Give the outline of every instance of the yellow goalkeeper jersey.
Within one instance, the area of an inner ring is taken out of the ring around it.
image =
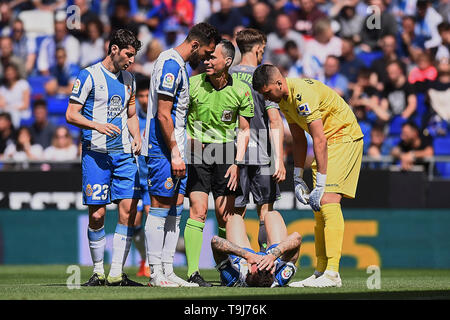
[[[300,126],[304,130],[309,133],[308,124],[317,119],[322,119],[325,135],[329,144],[337,142],[347,142],[356,140],[362,138],[363,134],[353,112],[346,102],[332,89],[319,81],[311,79],[295,78],[286,78],[289,91],[289,95],[286,100],[283,98],[279,104],[280,109],[283,113],[288,123],[294,123]]]

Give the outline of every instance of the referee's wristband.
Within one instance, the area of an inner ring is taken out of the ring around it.
[[[239,161],[235,159],[233,164],[237,165],[239,167],[243,166],[244,164],[245,166],[245,161]]]

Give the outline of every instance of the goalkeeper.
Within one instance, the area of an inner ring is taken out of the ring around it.
[[[316,269],[313,275],[303,281],[293,283],[289,286],[330,287],[340,287],[342,282],[338,272],[344,233],[344,221],[340,203],[342,196],[354,199],[361,165],[363,146],[363,134],[351,109],[347,104],[335,91],[318,81],[310,79],[302,79],[284,78],[278,69],[274,65],[265,64],[256,69],[253,76],[253,85],[254,89],[264,95],[265,99],[278,103],[288,123],[294,142],[294,179],[297,199],[304,204],[309,203],[314,212],[316,224],[314,230],[317,262]],[[305,135],[305,131],[311,135],[313,141],[315,160],[312,165],[313,173],[314,188],[310,194],[308,188],[302,178],[307,148],[307,141]]]
[[[229,217],[226,224],[226,234],[227,240],[218,236],[214,236],[211,241],[211,246],[215,260],[217,264],[216,268],[220,273],[222,285],[230,287],[238,286],[261,287],[272,287],[285,286],[295,274],[296,270],[295,264],[298,258],[301,241],[301,236],[296,232],[288,235],[284,221],[279,212],[275,211],[268,211],[265,216],[265,222],[268,244],[268,249],[264,252],[255,253],[251,248],[250,242],[247,233],[242,215],[235,214]]]

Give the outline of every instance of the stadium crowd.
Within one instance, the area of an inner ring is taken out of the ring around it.
[[[150,76],[154,63],[160,52],[180,44],[193,24],[206,21],[218,28],[222,35],[235,43],[235,33],[245,27],[252,27],[263,31],[268,37],[264,61],[274,63],[287,77],[306,77],[320,80],[338,92],[352,107],[364,134],[364,154],[376,158],[389,155],[394,156],[402,169],[409,170],[423,158],[435,155],[450,154],[450,90],[450,1],[408,0],[264,0],[23,0],[9,1],[1,0],[0,6],[0,159],[65,161],[79,159],[79,129],[66,124],[64,115],[75,78],[82,68],[102,60],[108,47],[108,37],[112,30],[126,28],[135,32],[144,45],[135,62],[128,70],[135,74],[137,81]],[[292,138],[286,129],[285,158],[291,158]],[[193,75],[202,71],[189,69],[189,74]],[[238,51],[234,63],[239,63],[240,57]]]

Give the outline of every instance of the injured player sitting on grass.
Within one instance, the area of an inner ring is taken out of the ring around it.
[[[226,239],[216,236],[211,239],[211,246],[216,264],[216,269],[219,271],[222,285],[232,287],[240,286],[257,287],[272,287],[285,286],[294,277],[296,270],[295,264],[298,258],[301,241],[301,237],[296,231],[288,236],[286,227],[283,219],[278,211],[269,211],[265,217],[265,222],[268,240],[268,250],[256,253],[251,247],[242,216],[237,214],[232,215],[227,218],[226,229]]]

